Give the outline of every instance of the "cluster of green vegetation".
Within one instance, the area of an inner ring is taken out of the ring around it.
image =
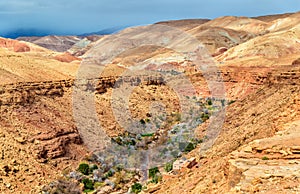
[[[208,99],[207,102],[208,105],[211,106],[213,104],[211,99]]]
[[[183,151],[186,153],[190,152],[195,149],[195,145],[193,143],[189,142],[186,147],[185,147]]]
[[[152,180],[149,182],[154,183],[156,184],[162,180],[162,177],[158,168],[159,167],[154,167],[148,170],[148,177]]]
[[[201,118],[203,122],[207,121],[210,117],[208,113],[202,113],[201,116]]]
[[[104,178],[106,179],[113,176],[114,174],[112,170],[110,170],[105,174]]]
[[[84,175],[86,175],[87,176],[92,174],[94,170],[98,169],[98,166],[94,164],[92,165],[90,165],[86,163],[80,163],[78,168],[77,170]],[[85,178],[81,181],[84,185],[84,191],[85,193],[90,192],[94,190],[94,182],[88,178]]]
[[[90,192],[94,190],[94,182],[91,180],[87,178],[84,178],[82,181],[82,182],[84,185],[84,186],[85,191],[83,192]]]
[[[153,178],[158,172],[159,174],[159,170],[158,167],[153,167],[155,168],[152,168],[148,170],[148,174],[149,178]]]
[[[139,183],[135,183],[134,186],[133,184],[131,188],[133,193],[140,193],[142,190],[142,185]]]
[[[262,160],[268,160],[270,159],[266,156],[262,157]]]
[[[112,167],[109,168],[105,165],[99,167],[95,164],[89,164],[84,162],[79,164],[77,171],[84,175],[77,179],[75,178],[77,180],[83,184],[84,186],[84,193],[89,193],[108,184],[113,186],[114,190],[124,190],[124,188],[129,189],[128,187],[128,183],[130,183],[138,173],[139,172],[134,171],[126,170],[123,165],[117,165],[117,164]],[[132,189],[137,193],[141,191],[141,190],[137,183]],[[94,162],[93,157],[89,158],[89,162]],[[106,181],[107,179],[108,183]]]
[[[169,172],[173,170],[173,162],[169,162],[165,164],[164,168],[166,172]]]
[[[89,165],[85,163],[81,163],[78,168],[77,170],[83,174],[86,175],[92,174],[92,173],[94,170],[98,169],[98,166],[94,164],[90,166]]]
[[[141,137],[153,137],[154,133],[144,133],[146,134],[141,134]]]
[[[188,153],[195,149],[197,146],[199,144],[203,142],[203,140],[195,138],[192,139],[188,142],[180,142],[179,145],[179,150],[183,152]]]
[[[117,143],[119,145],[134,146],[136,145],[136,140],[132,137],[127,136],[126,138],[126,136],[124,137],[119,136],[115,138],[112,138],[112,141]]]

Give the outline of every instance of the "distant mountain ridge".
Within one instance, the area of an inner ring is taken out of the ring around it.
[[[71,33],[72,34],[68,33],[57,33],[53,32],[50,30],[41,29],[29,28],[21,28],[12,30],[7,32],[1,33],[0,34],[1,37],[16,39],[20,37],[41,37],[53,35],[60,36],[75,36],[84,37],[94,35],[107,35],[115,33],[129,26],[123,26],[121,27],[115,27],[103,29],[99,31],[93,32],[89,32],[81,34]]]
[[[47,30],[39,29],[29,28],[27,29],[22,28],[13,30],[3,33],[0,34],[1,38],[2,37],[8,38],[15,39],[19,37],[37,36],[38,37],[47,36],[53,34],[51,31]]]
[[[126,26],[122,27],[116,27],[104,29],[99,31],[95,32],[86,33],[78,35],[78,36],[82,36],[84,37],[94,35],[109,35],[117,32],[123,29],[128,27],[129,26]]]

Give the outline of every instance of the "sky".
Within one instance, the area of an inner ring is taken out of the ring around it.
[[[0,36],[4,36],[15,31],[33,29],[47,33],[54,34],[79,34],[98,31],[103,29],[119,27],[142,25],[154,23],[159,21],[192,18],[214,18],[226,15],[245,16],[253,16],[300,11],[300,0],[0,0]]]

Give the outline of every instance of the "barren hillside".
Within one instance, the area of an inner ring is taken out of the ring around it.
[[[67,193],[124,193],[137,191],[143,193],[300,193],[299,157],[300,149],[299,133],[300,49],[299,13],[250,18],[228,16],[209,20],[202,19],[158,22],[152,25],[128,28],[115,34],[98,37],[28,37],[18,40],[0,38],[0,137],[1,141],[0,164],[0,193],[7,193]],[[166,162],[148,166],[147,156]],[[143,155],[162,145],[166,146],[156,155]],[[167,162],[163,160],[167,154],[173,158]],[[130,164],[140,163],[140,169]]]

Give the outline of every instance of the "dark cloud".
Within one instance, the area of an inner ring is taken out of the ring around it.
[[[56,33],[67,34],[81,33],[100,30],[106,28],[121,26],[136,25],[147,24],[163,20],[179,19],[184,18],[213,18],[226,15],[253,16],[288,12],[294,12],[300,10],[300,1],[294,0],[208,0],[150,0],[146,1],[138,0],[62,0],[54,0],[50,1],[42,0],[0,0],[0,32],[4,33],[15,29],[26,28],[34,28],[48,30]]]

